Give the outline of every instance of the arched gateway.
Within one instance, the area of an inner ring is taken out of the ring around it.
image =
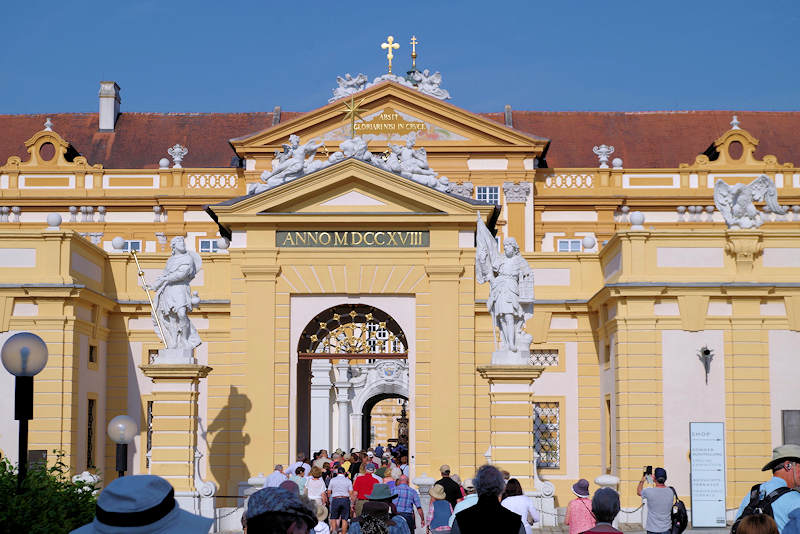
[[[388,398],[409,399],[408,341],[402,328],[393,317],[380,308],[364,304],[341,304],[325,309],[311,319],[302,331],[297,344],[297,448],[302,451],[369,446],[369,412],[378,401]]]

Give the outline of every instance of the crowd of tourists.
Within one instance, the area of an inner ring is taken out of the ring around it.
[[[330,457],[324,449],[310,459],[301,454],[295,463],[285,468],[279,464],[266,479],[264,487],[250,496],[241,521],[245,534],[412,534],[419,525],[428,533],[447,534],[532,534],[531,526],[540,521],[539,513],[517,479],[491,465],[480,466],[473,478],[462,481],[447,465],[440,466],[441,478],[430,488],[428,510],[423,510],[419,493],[409,485],[407,451],[374,449],[363,451],[335,451]],[[98,496],[95,520],[72,533],[121,533],[208,534],[213,520],[181,510],[174,498],[174,488],[160,476],[136,475],[115,479]],[[731,534],[800,534],[800,467],[800,445],[784,445],[774,449],[772,459],[762,468],[774,475],[768,481],[755,485],[742,501]],[[569,527],[570,534],[595,533],[619,534],[613,523],[620,510],[620,495],[611,488],[600,488],[590,497],[588,480],[581,479],[571,486],[575,497],[568,504],[564,521]],[[673,487],[666,486],[667,471],[659,466],[652,473],[655,487],[644,487],[651,473],[645,472],[636,491],[647,504],[646,530],[648,534],[680,534],[688,525],[685,510]]]

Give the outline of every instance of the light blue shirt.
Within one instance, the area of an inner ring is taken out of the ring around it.
[[[463,500],[457,503],[449,519],[449,525],[452,527],[456,514],[461,511],[477,504],[478,500],[478,495],[475,493],[466,495]]]
[[[800,492],[793,491],[783,495],[772,503],[773,516],[778,528],[779,532],[783,532],[784,528],[789,520],[789,514],[794,510],[800,508]],[[787,487],[787,483],[782,479],[778,477],[772,477],[771,479],[761,484],[760,490],[762,497],[780,487]],[[749,492],[744,498],[741,503],[737,513],[737,518],[741,515],[750,500]]]

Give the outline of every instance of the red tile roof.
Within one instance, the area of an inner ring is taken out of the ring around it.
[[[514,129],[552,140],[545,157],[549,167],[596,167],[598,161],[591,148],[602,143],[615,146],[613,157],[622,157],[626,168],[675,168],[681,163],[690,163],[728,129],[732,114],[737,114],[742,126],[761,141],[755,156],[775,155],[780,163],[791,162],[800,165],[800,144],[797,139],[800,128],[800,112],[679,111],[675,112],[559,112],[513,111]],[[272,126],[272,112],[257,113],[121,113],[114,132],[99,132],[97,113],[72,113],[44,115],[0,115],[0,166],[13,154],[27,159],[24,141],[42,128],[46,117],[51,117],[54,129],[92,164],[101,163],[107,168],[157,168],[159,159],[167,157],[166,149],[176,143],[187,146],[190,152],[183,162],[186,167],[229,167],[234,153],[227,140],[263,130]],[[485,118],[504,124],[504,113],[480,113]],[[282,111],[281,122],[293,119],[302,113]]]

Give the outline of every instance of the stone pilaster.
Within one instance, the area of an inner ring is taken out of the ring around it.
[[[528,196],[531,191],[531,184],[526,182],[517,183],[509,182],[504,182],[503,187],[505,202],[507,206],[508,218],[508,236],[515,238],[521,250],[525,250],[525,207]]]
[[[153,381],[153,436],[151,455],[151,474],[162,476],[170,482],[177,492],[191,492],[199,490],[195,487],[196,471],[195,455],[197,442],[199,381],[207,376],[212,368],[197,364],[152,364],[140,366],[144,374]]]

